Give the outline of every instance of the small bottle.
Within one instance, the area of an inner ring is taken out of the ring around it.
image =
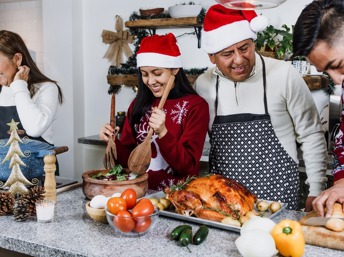
[[[126,112],[122,111],[121,112],[117,112],[116,119],[116,126],[120,127],[120,129],[117,136],[119,139],[122,132],[122,130],[126,116]]]

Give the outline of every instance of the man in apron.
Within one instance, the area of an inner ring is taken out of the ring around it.
[[[308,178],[307,182],[310,187],[310,192],[306,202],[306,211],[311,210],[313,199],[323,190],[326,179],[326,161],[327,153],[325,137],[313,98],[303,79],[290,63],[260,56],[255,51],[256,31],[261,31],[267,26],[267,19],[262,16],[257,16],[254,11],[248,11],[230,10],[218,4],[210,7],[204,20],[204,27],[202,31],[202,47],[208,54],[211,62],[216,65],[198,78],[195,84],[196,91],[208,102],[210,110],[210,118],[209,131],[211,148],[209,160],[211,173],[218,173],[236,180],[243,184],[259,198],[287,203],[289,209],[297,209],[299,200],[299,175],[297,149],[297,142],[301,145]]]
[[[344,68],[343,64],[344,56],[344,2],[340,0],[320,0],[309,4],[301,13],[295,25],[293,39],[294,56],[306,56],[309,61],[320,71],[327,72],[331,77],[336,85],[342,85],[342,104],[344,104]],[[344,212],[344,118],[344,111],[342,109],[340,130],[336,136],[333,152],[335,161],[334,164],[335,168],[333,171],[334,181],[334,185],[330,188],[324,191],[317,197],[313,203],[314,209],[322,216],[331,216],[334,203],[338,202],[342,204],[342,209]]]

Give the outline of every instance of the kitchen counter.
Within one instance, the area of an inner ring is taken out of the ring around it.
[[[85,205],[87,201],[84,196],[80,187],[72,190],[58,194],[56,207],[55,220],[51,223],[38,223],[35,218],[24,222],[15,222],[13,216],[0,216],[0,247],[32,256],[49,257],[77,257],[138,256],[215,256],[230,256],[237,257],[241,256],[237,250],[234,241],[238,238],[239,233],[217,229],[210,227],[208,236],[205,242],[198,246],[190,245],[191,254],[187,248],[178,246],[175,241],[171,241],[169,234],[173,228],[185,222],[163,217],[160,217],[154,230],[138,238],[129,238],[117,236],[110,226],[107,224],[96,223],[89,218],[85,210]],[[342,257],[344,252],[308,245],[306,245],[305,256],[325,256]],[[273,221],[277,222],[285,218],[298,220],[302,217],[302,212],[283,210],[280,215],[276,216]],[[196,224],[191,224],[194,232],[200,226]]]

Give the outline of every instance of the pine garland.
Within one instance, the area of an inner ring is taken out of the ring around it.
[[[118,67],[111,65],[108,71],[108,75],[129,74],[137,74],[138,72],[136,67],[137,65],[136,58],[137,52],[139,48],[141,40],[145,37],[150,35],[148,31],[149,30],[134,28],[129,29],[130,34],[135,35],[134,48],[133,55],[128,59],[126,63],[121,63],[121,67]],[[158,15],[147,16],[143,16],[137,13],[138,12],[133,12],[129,18],[130,21],[148,19],[171,18],[170,14],[162,13]],[[185,70],[186,73],[192,75],[198,75],[203,73],[207,68],[197,69],[195,68],[188,71]],[[206,11],[203,7],[201,11],[197,17],[200,23],[203,24],[204,19]],[[191,2],[187,4],[191,5],[195,3]]]

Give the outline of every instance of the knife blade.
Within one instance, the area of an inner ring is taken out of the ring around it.
[[[331,219],[331,218],[323,217],[312,217],[308,218],[308,219],[304,221],[304,225],[313,226],[325,226],[326,222],[330,219]],[[344,220],[344,218],[338,218],[343,220]],[[334,218],[336,217],[331,217]]]

